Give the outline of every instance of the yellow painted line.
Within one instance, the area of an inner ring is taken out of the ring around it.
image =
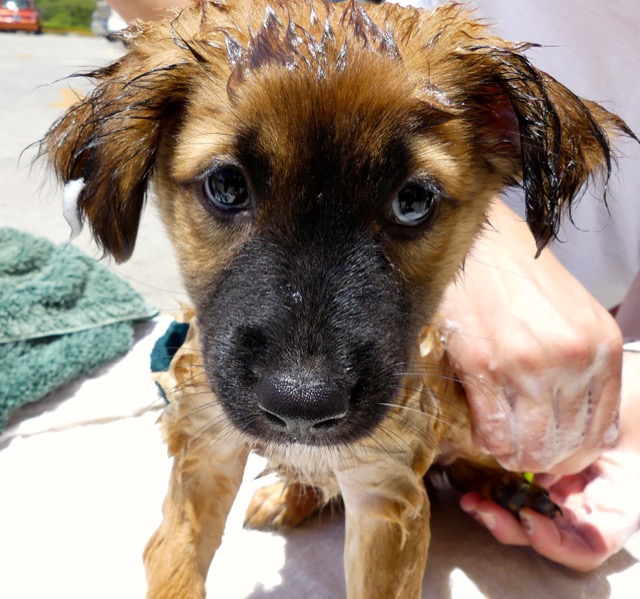
[[[25,53],[18,53],[16,57],[22,60],[31,60],[33,59],[33,55]]]
[[[82,96],[73,90],[67,87],[61,87],[54,90],[58,93],[59,97],[57,101],[49,103],[47,106],[51,108],[57,108],[64,109],[68,108],[77,103],[82,99]]]

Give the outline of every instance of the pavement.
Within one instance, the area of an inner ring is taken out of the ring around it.
[[[53,179],[43,160],[34,163],[38,143],[51,125],[79,96],[87,93],[91,86],[81,78],[68,79],[74,73],[85,72],[116,59],[123,51],[122,45],[94,37],[50,34],[38,36],[6,33],[0,35],[0,158],[0,177],[3,182],[0,198],[0,226],[9,226],[46,237],[57,243],[69,240],[70,230],[62,215],[62,191]],[[143,215],[136,251],[127,263],[119,265],[106,258],[103,263],[127,280],[163,313],[174,311],[186,298],[172,249],[152,202],[149,202]],[[86,231],[73,243],[91,255],[100,258],[101,254]]]
[[[16,412],[0,439],[0,596],[10,599],[144,597],[146,583],[141,557],[145,542],[160,521],[160,508],[171,464],[156,424],[161,404],[149,375],[149,356],[153,340],[166,328],[171,315],[186,298],[171,246],[151,201],[143,216],[137,250],[133,258],[122,266],[104,258],[102,263],[125,279],[161,311],[159,320],[137,328],[135,347],[128,356],[104,367],[81,380],[60,389],[37,403]],[[62,244],[69,240],[70,229],[62,214],[62,191],[43,161],[36,161],[38,143],[55,120],[91,88],[86,80],[69,76],[107,64],[120,56],[124,47],[97,37],[51,34],[36,36],[24,34],[0,34],[0,226],[11,226]],[[72,243],[99,260],[102,256],[86,231]]]
[[[141,557],[145,542],[158,524],[170,464],[155,422],[162,406],[148,374],[149,353],[154,338],[165,328],[171,313],[186,299],[173,252],[152,204],[144,213],[136,251],[130,261],[120,267],[105,259],[109,267],[126,279],[162,312],[159,320],[138,329],[136,345],[128,356],[20,411],[0,438],[0,596],[9,599],[63,598],[68,599],[126,599],[144,596],[145,580]],[[0,178],[0,226],[12,226],[62,243],[69,239],[69,228],[62,216],[62,193],[42,164],[32,162],[37,153],[37,142],[60,113],[89,88],[81,79],[67,80],[68,75],[102,65],[118,57],[123,49],[102,39],[69,35],[16,35],[0,35]],[[456,501],[445,496],[433,506],[431,550],[422,594],[433,599],[523,599],[554,598],[636,599],[640,583],[640,536],[592,574],[578,574],[549,562],[528,549],[503,546],[457,508]],[[216,555],[207,584],[211,596],[227,599],[298,599],[305,596],[328,599],[344,597],[342,562],[344,527],[339,514],[283,535],[242,530],[242,517],[262,465],[253,460],[227,525],[222,547]],[[86,232],[73,243],[98,258],[100,254]]]

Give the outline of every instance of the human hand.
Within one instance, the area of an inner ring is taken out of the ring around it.
[[[624,359],[621,436],[615,448],[605,451],[594,463],[578,474],[559,476],[542,475],[536,481],[548,488],[552,499],[562,508],[563,515],[551,520],[530,509],[520,511],[520,522],[509,512],[490,500],[486,500],[476,493],[468,493],[461,498],[461,507],[476,518],[502,543],[514,545],[529,545],[540,554],[556,562],[581,571],[591,571],[620,549],[631,535],[640,528],[640,353],[625,353]]]
[[[594,569],[619,550],[640,525],[640,456],[612,450],[608,450],[591,466],[579,474],[561,476],[550,488],[551,498],[561,507],[563,514],[552,520],[528,508],[521,510],[519,522],[511,513],[492,501],[483,499],[476,493],[468,493],[461,498],[461,507],[487,528],[498,541],[511,545],[529,545],[538,553],[556,562],[580,571],[588,571]]]
[[[534,261],[535,244],[525,224],[500,202],[496,202],[489,217],[490,227],[468,257],[462,278],[448,289],[441,311],[444,317],[445,349],[468,396],[476,446],[489,453],[507,470],[517,471],[568,473],[580,471],[595,460],[602,449],[611,446],[616,439],[621,367],[621,334],[613,318],[572,276],[547,249]]]

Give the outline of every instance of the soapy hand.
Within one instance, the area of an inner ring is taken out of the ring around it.
[[[443,332],[447,354],[465,389],[470,405],[475,444],[495,457],[502,466],[513,471],[551,472],[562,474],[578,472],[593,462],[602,450],[616,442],[621,360],[621,334],[614,320],[567,271],[547,248],[535,261],[535,244],[525,224],[500,202],[496,202],[489,216],[490,226],[472,251],[460,278],[447,292],[441,311],[445,319]]]
[[[461,498],[461,507],[476,518],[502,543],[516,545],[530,545],[540,554],[559,563],[580,571],[592,570],[620,549],[631,535],[640,528],[640,353],[626,353],[623,376],[622,421],[619,440],[615,447],[606,451],[591,465],[578,474],[561,476],[544,474],[536,480],[549,489],[551,497],[562,509],[563,515],[551,520],[529,509],[522,510],[519,523],[513,515],[492,501],[483,499],[476,493],[468,493]]]

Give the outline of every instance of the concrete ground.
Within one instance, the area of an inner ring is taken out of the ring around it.
[[[69,227],[62,215],[62,190],[56,185],[43,160],[33,164],[37,151],[37,144],[57,117],[76,100],[77,95],[86,92],[90,87],[80,78],[68,79],[70,75],[103,65],[117,58],[122,52],[122,46],[99,38],[68,35],[52,35],[0,34],[0,179],[3,183],[0,195],[0,226],[11,226],[62,243],[69,239]],[[136,250],[131,260],[121,266],[105,259],[109,267],[126,279],[163,313],[177,309],[179,301],[186,301],[173,252],[153,205],[150,201],[143,216]],[[93,256],[101,257],[86,229],[73,243]]]

